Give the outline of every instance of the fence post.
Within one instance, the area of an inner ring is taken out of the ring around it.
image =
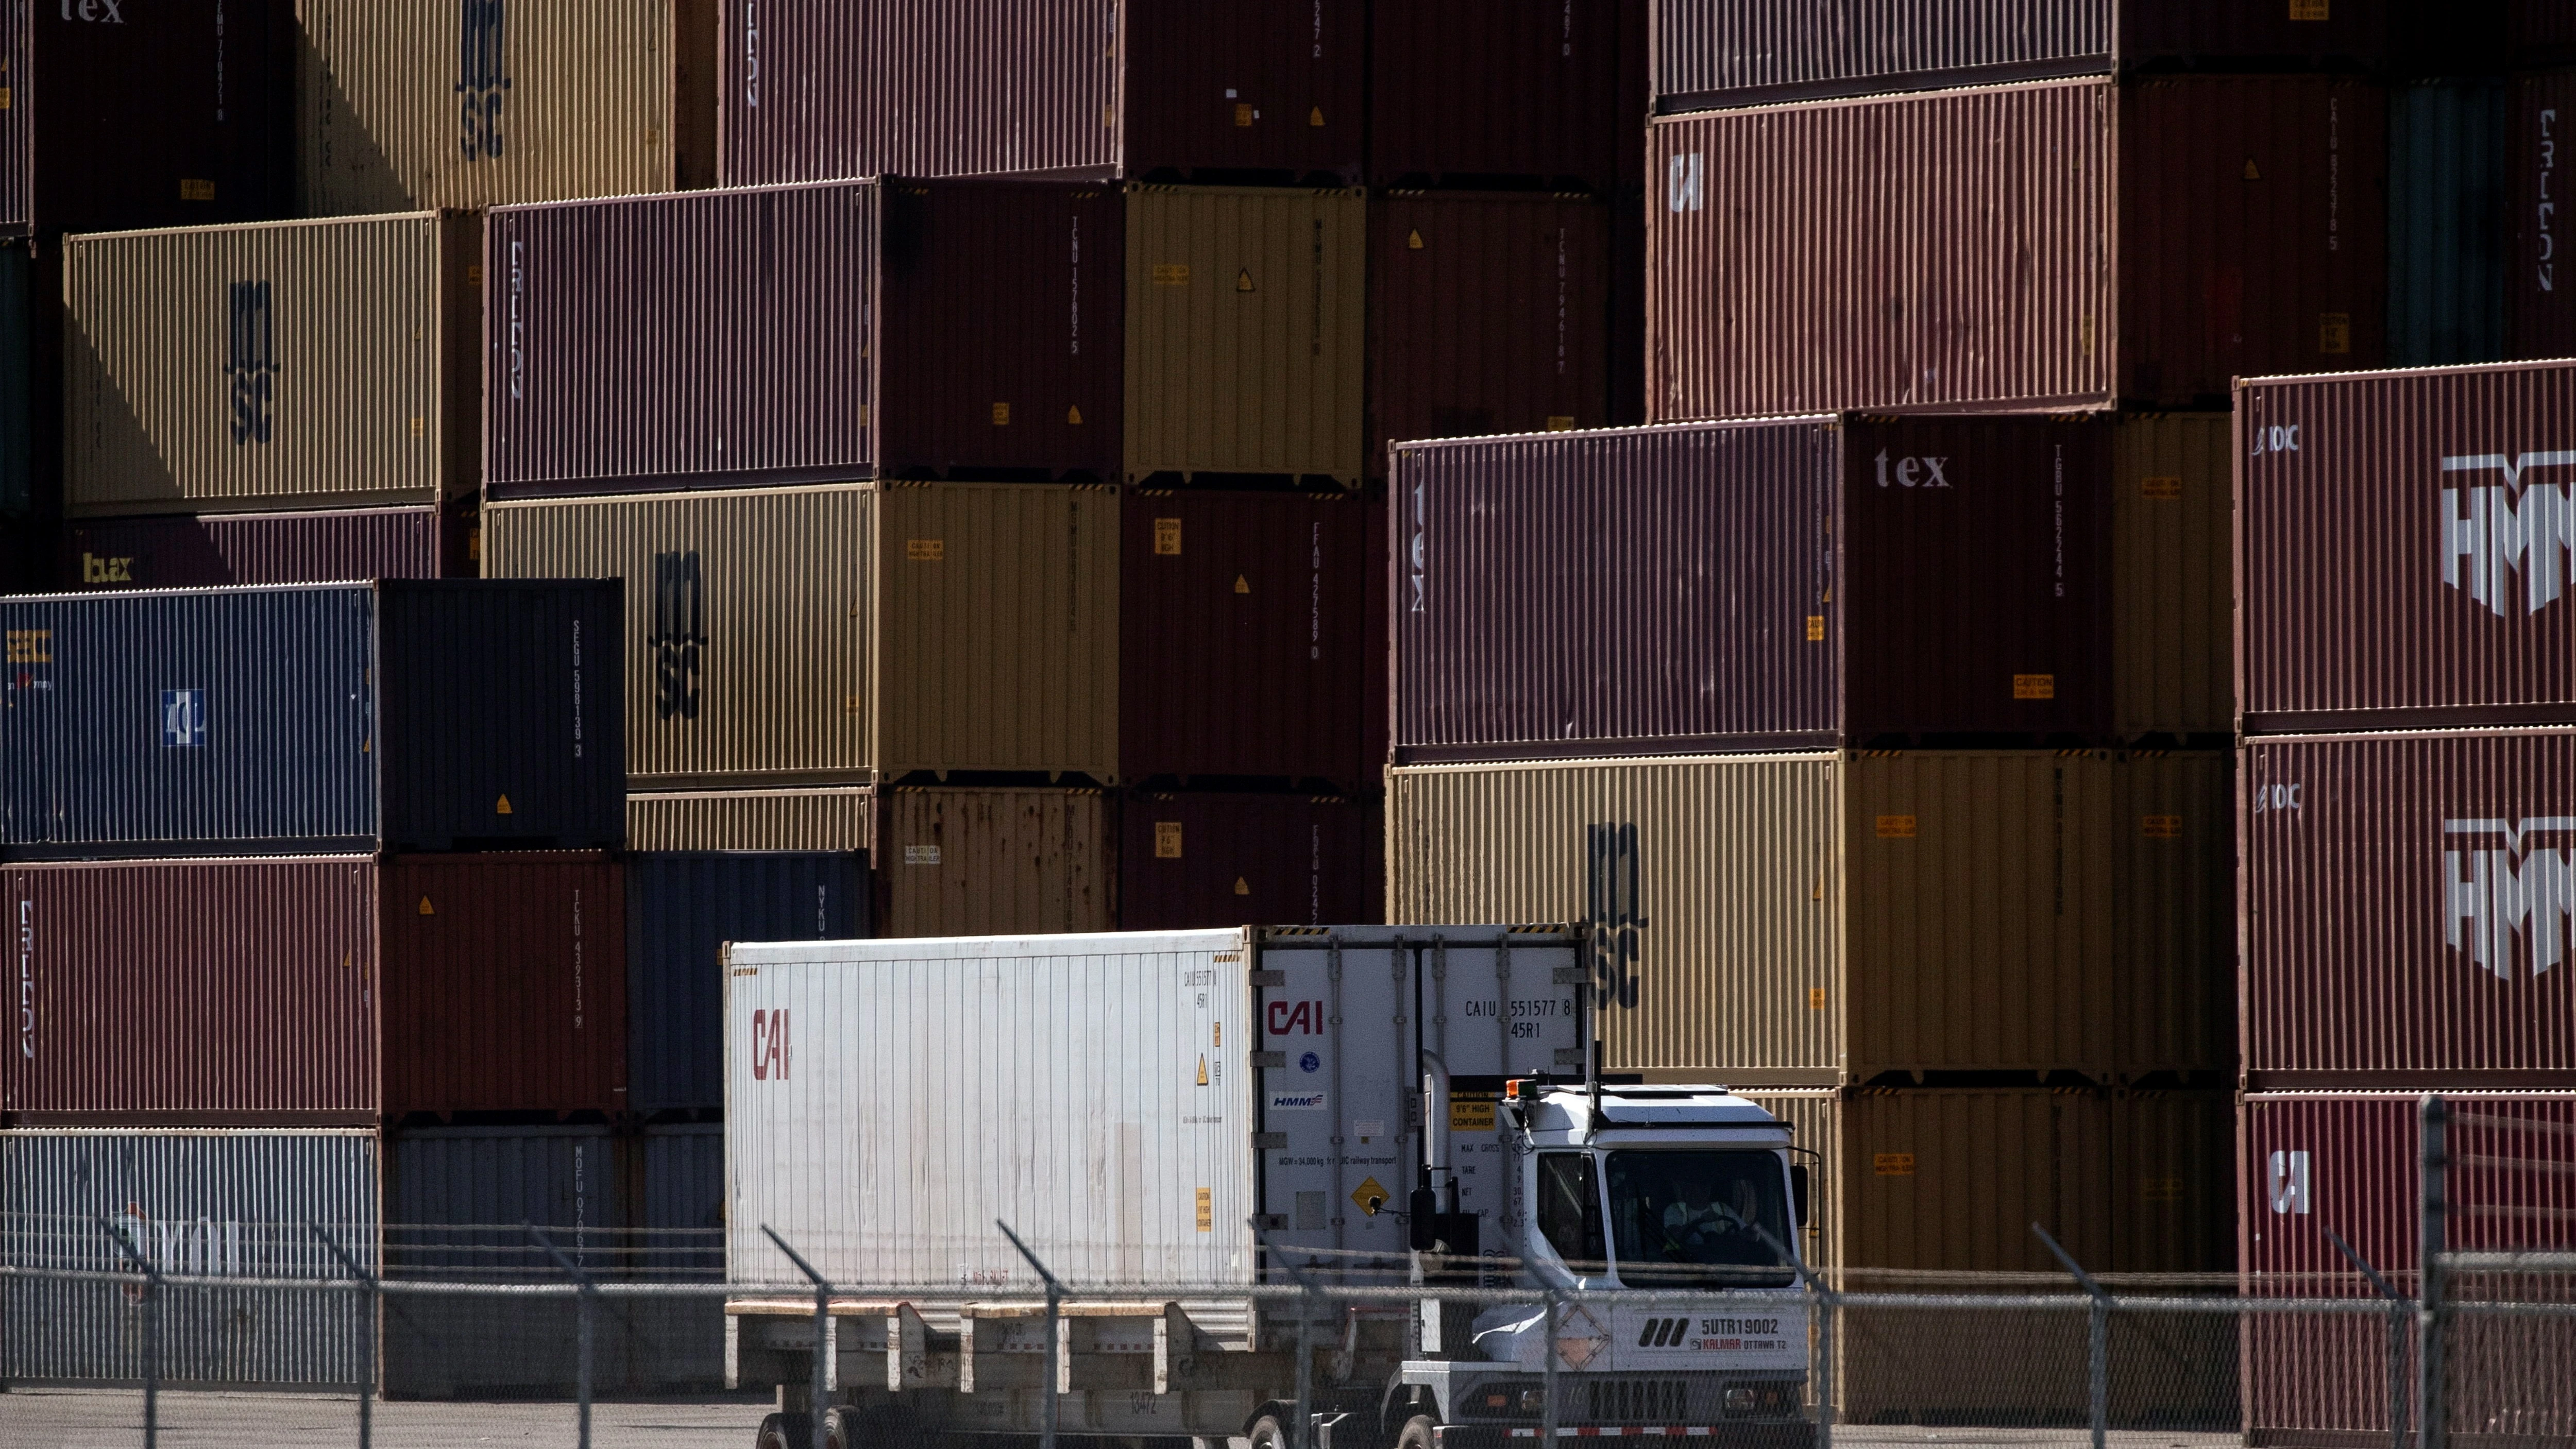
[[[587,1274],[556,1247],[542,1230],[525,1223],[522,1228],[577,1284],[577,1442],[581,1449],[590,1449],[593,1388],[594,1303],[595,1287]]]
[[[146,1278],[143,1319],[144,1399],[144,1449],[157,1449],[157,1405],[159,1370],[159,1321],[161,1305],[161,1274],[122,1229],[109,1222],[104,1216],[94,1216],[94,1220],[109,1236],[119,1250]]]
[[[2420,1385],[2417,1397],[2421,1449],[2441,1449],[2447,1438],[2444,1301],[2447,1292],[2442,1260],[2447,1248],[2447,1105],[2439,1094],[2425,1094],[2418,1107],[2421,1139],[2419,1226],[2419,1252],[2421,1275],[2418,1344]]]
[[[1559,1300],[1557,1291],[1551,1287],[1545,1295],[1542,1344],[1543,1361],[1542,1378],[1543,1403],[1541,1437],[1544,1445],[1552,1446],[1557,1442],[1559,1426],[1559,1347],[1557,1337],[1559,1325]]]
[[[365,1292],[357,1296],[359,1327],[358,1337],[359,1369],[357,1386],[358,1402],[358,1449],[370,1449],[373,1380],[375,1376],[375,1336],[377,1321],[378,1279],[361,1266],[317,1223],[308,1221],[307,1227],[355,1279],[365,1285]]]
[[[1060,1425],[1059,1368],[1063,1355],[1060,1320],[1062,1284],[1005,1223],[997,1220],[995,1225],[1040,1276],[1045,1286],[1047,1310],[1046,1328],[1045,1373],[1042,1393],[1043,1413],[1041,1440],[1042,1449],[1056,1449]]]
[[[2033,1222],[2030,1227],[2090,1296],[2088,1344],[2088,1389],[2092,1449],[2105,1449],[2107,1438],[2108,1400],[2108,1329],[2112,1298],[2038,1223]]]
[[[829,1329],[830,1284],[768,1225],[762,1223],[761,1230],[772,1242],[813,1285],[815,1290],[815,1339],[813,1377],[811,1389],[811,1449],[828,1449],[827,1421],[829,1406],[831,1360],[834,1347]]]
[[[2405,1331],[2411,1305],[2377,1270],[2332,1229],[2321,1229],[2327,1240],[2359,1269],[2369,1283],[2391,1302],[2389,1329],[2389,1412],[2392,1449],[2406,1449],[2407,1433],[2408,1370],[2405,1351]]]

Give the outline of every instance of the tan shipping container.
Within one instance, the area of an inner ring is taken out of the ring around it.
[[[842,484],[794,488],[491,503],[483,514],[485,570],[490,577],[617,576],[626,580],[629,779],[645,791],[797,784],[882,784],[920,772],[983,771],[1076,776],[1116,784],[1117,507],[1113,488],[1024,484]]]
[[[434,207],[461,208],[667,191],[711,184],[714,175],[716,19],[713,0],[595,0],[591,3],[526,6],[471,0],[299,0],[298,166],[301,209],[309,216],[353,215]]]
[[[2113,627],[2115,734],[2125,742],[2163,735],[2169,743],[2224,748],[2233,727],[2232,443],[2230,414],[2134,414],[2123,417],[2114,430]]]
[[[1608,1067],[1667,1079],[1714,1078],[1742,1086],[1847,1086],[1938,1072],[2072,1072],[2101,1081],[2232,1069],[2232,1037],[2209,1033],[2205,999],[2232,970],[2232,958],[2196,959],[2177,946],[2131,951],[2119,939],[2124,918],[2227,907],[2223,880],[2161,900],[2142,895],[2179,877],[2169,857],[2128,842],[2135,764],[2105,752],[1923,752],[1704,757],[1396,768],[1388,812],[1389,920],[1578,919],[1592,922],[1595,985]],[[2188,1025],[2144,1027],[2124,1020],[2140,1001],[2191,1002]],[[2215,929],[2175,924],[2155,942],[2210,941]],[[2182,765],[2156,765],[2179,776],[2151,794],[2162,801],[2197,777]],[[2196,831],[2222,828],[2202,809]]]
[[[74,236],[64,239],[66,508],[73,515],[244,512],[437,503],[473,492],[478,461],[480,219],[468,213],[416,213],[341,221],[272,223]]]
[[[638,851],[772,851],[868,853],[873,860],[877,791],[864,785],[807,789],[679,792],[630,794],[627,798],[628,849]]]
[[[1124,436],[1128,482],[1172,474],[1184,482],[1204,474],[1282,476],[1359,487],[1364,448],[1366,214],[1363,191],[1139,185],[1128,190]]]
[[[1115,929],[1113,809],[1104,791],[1081,789],[897,788],[882,793],[877,920],[885,937],[1097,932]]]

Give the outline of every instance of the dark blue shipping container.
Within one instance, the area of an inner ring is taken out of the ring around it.
[[[619,581],[380,581],[372,583],[0,598],[6,674],[0,674],[0,858],[41,859],[380,851],[391,853],[616,847],[623,839],[622,610]]]
[[[2442,80],[2394,87],[2390,99],[2388,365],[2394,368],[2502,361],[2504,344],[2507,199],[2506,146],[2507,92],[2500,79]]]
[[[859,938],[871,933],[866,857],[860,854],[761,852],[638,852],[629,858],[627,881],[629,1001],[629,1105],[636,1112],[722,1108],[723,1098],[722,985],[719,951],[724,942]]]

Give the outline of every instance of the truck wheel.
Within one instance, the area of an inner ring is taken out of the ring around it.
[[[811,1449],[811,1414],[771,1413],[762,1420],[756,1435],[756,1449]]]
[[[1435,1424],[1433,1418],[1418,1415],[1406,1420],[1397,1440],[1397,1449],[1433,1449]]]
[[[1250,1449],[1289,1449],[1290,1439],[1281,1420],[1273,1415],[1262,1415],[1253,1423],[1249,1437]]]

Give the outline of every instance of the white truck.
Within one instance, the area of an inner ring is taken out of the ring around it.
[[[1125,1444],[1287,1446],[1301,1387],[1317,1444],[1432,1448],[1529,1440],[1552,1417],[1561,1430],[1644,1432],[1755,1449],[1804,1449],[1814,1438],[1802,1401],[1810,1342],[1794,1288],[1807,1185],[1784,1123],[1720,1087],[1609,1085],[1595,1077],[1583,932],[1555,926],[1398,926],[739,944],[726,949],[726,1255],[731,1282],[829,1285],[736,1295],[726,1306],[728,1383],[779,1390],[762,1449],[807,1449],[817,1406],[840,1449],[1038,1433],[1052,1395],[1061,1434]],[[1443,1287],[1474,1301],[1289,1297],[1263,1289],[1302,1284]],[[1624,1288],[1707,1291],[1695,1303],[1567,1302],[1549,1334],[1542,1295]],[[1033,1260],[1063,1286],[1053,1363]]]

